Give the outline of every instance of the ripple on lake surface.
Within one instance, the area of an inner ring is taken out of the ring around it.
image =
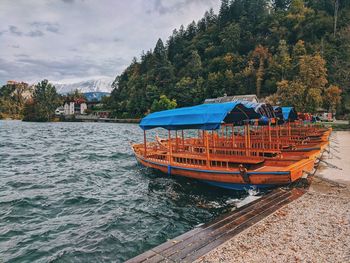
[[[123,261],[182,233],[201,223],[207,222],[219,214],[235,207],[236,203],[243,198],[241,194],[213,188],[197,182],[181,178],[170,178],[138,166],[130,147],[130,142],[143,141],[143,135],[137,124],[84,123],[28,123],[16,121],[0,121],[0,261],[11,262],[98,262]]]

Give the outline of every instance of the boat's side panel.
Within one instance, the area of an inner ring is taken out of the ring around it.
[[[290,170],[291,174],[291,181],[293,182],[302,177],[305,172],[307,173],[311,173],[313,171],[314,167],[314,159],[310,158],[311,159],[306,159],[296,163],[292,166]]]
[[[172,166],[167,165],[166,163],[162,164],[150,161],[137,156],[140,163],[147,167],[153,168],[158,170],[164,173],[192,178],[200,180],[209,181],[219,183],[239,184],[266,185],[280,185],[287,184],[291,182],[290,173],[289,171],[282,171],[278,172],[274,171],[268,172],[248,172],[246,179],[238,171],[234,172],[226,171],[216,171],[203,169]]]

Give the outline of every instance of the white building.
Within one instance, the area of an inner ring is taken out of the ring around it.
[[[64,104],[64,115],[70,115],[85,114],[85,112],[87,109],[87,104],[85,99],[80,98],[72,101],[66,101]]]
[[[58,116],[64,115],[64,108],[65,107],[62,106],[58,107],[55,111],[55,115]]]

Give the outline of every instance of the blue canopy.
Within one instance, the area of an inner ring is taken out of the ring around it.
[[[226,103],[202,104],[197,106],[187,107],[157,112],[150,114],[141,120],[140,126],[143,130],[147,130],[160,127],[170,130],[194,129],[209,130],[218,129],[223,122],[228,123],[240,122],[240,121],[252,119],[257,119],[261,117],[261,115],[255,112],[252,108],[248,108],[238,102],[228,102]]]
[[[298,115],[295,109],[293,108],[295,107],[280,107],[282,108],[282,112],[284,120],[287,121],[293,121],[298,119]]]

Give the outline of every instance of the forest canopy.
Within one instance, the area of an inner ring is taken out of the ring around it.
[[[153,49],[142,53],[140,59],[134,58],[131,64],[114,81],[112,94],[107,104],[116,117],[141,117],[148,113],[157,101],[164,100],[176,101],[178,107],[187,106],[202,103],[204,99],[226,95],[249,94],[253,93],[276,104],[291,104],[301,111],[314,111],[319,107],[335,110],[342,114],[350,112],[350,1],[341,0],[223,0],[218,15],[212,9],[206,12],[201,20],[175,30],[165,43],[160,38]]]

